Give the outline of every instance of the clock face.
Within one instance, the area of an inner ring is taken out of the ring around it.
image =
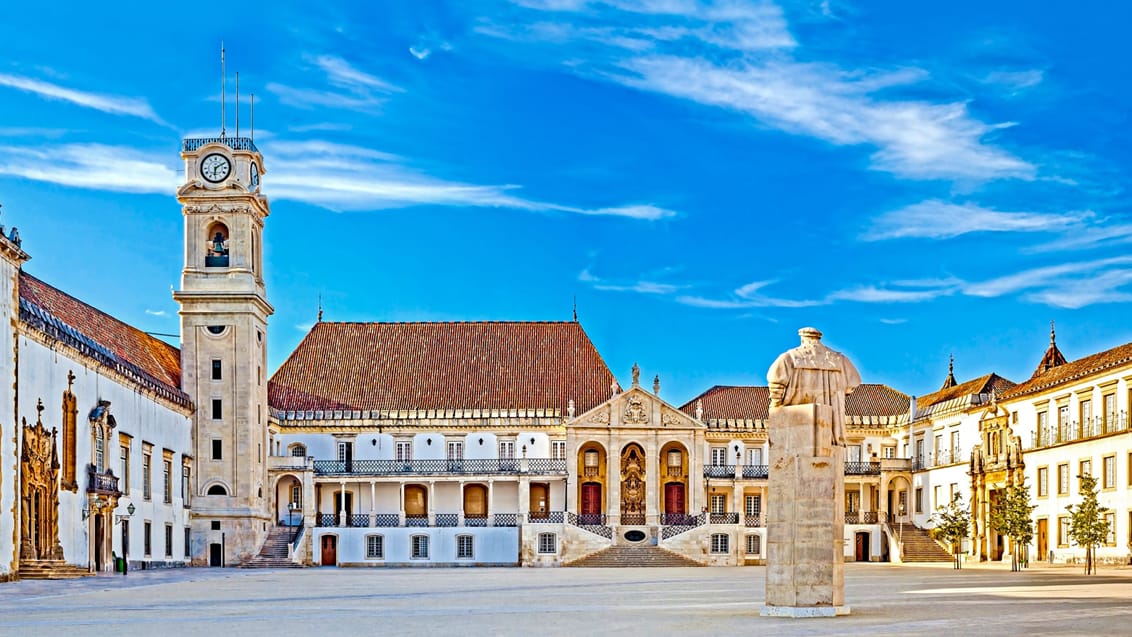
[[[219,182],[228,177],[231,169],[230,161],[224,155],[218,154],[211,154],[203,158],[200,169],[203,177],[207,180],[214,183]]]
[[[250,165],[250,183],[252,188],[255,189],[259,187],[260,181],[260,175],[259,170],[257,164],[253,162]]]

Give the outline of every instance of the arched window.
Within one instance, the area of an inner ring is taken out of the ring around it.
[[[225,487],[221,485],[212,485],[207,491],[207,495],[215,495],[226,496],[228,495],[227,491]]]
[[[228,267],[229,263],[229,232],[227,227],[222,223],[217,222],[208,227],[206,239],[206,246],[205,267]]]
[[[306,447],[301,444],[295,444],[290,447],[290,455],[294,457],[306,457],[307,453]]]

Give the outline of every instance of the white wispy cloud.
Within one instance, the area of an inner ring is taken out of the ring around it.
[[[164,310],[160,310],[146,309],[145,308],[144,313],[151,316],[160,317],[166,317],[168,313]]]
[[[146,99],[141,98],[102,94],[75,89],[29,77],[0,73],[0,85],[31,93],[47,99],[64,101],[83,107],[111,114],[138,117],[162,125],[167,125],[154,111]]]
[[[890,325],[897,325],[906,323],[908,319],[900,318],[882,318],[878,320],[883,324]]]
[[[937,200],[928,200],[880,215],[873,220],[869,227],[860,237],[867,241],[906,238],[946,239],[977,232],[1061,232],[1074,227],[1078,227],[1092,219],[1094,215],[1089,211],[1064,213],[1010,212],[993,210],[971,203],[956,204]]]
[[[356,92],[376,91],[387,92],[400,92],[400,88],[376,76],[358,69],[342,58],[329,55],[320,55],[313,58],[313,63],[326,73],[328,81],[333,85]]]
[[[362,70],[339,57],[328,55],[306,56],[308,62],[324,73],[327,87],[296,87],[277,82],[268,83],[265,88],[286,105],[304,109],[313,109],[319,107],[342,109],[364,112],[372,112],[386,102],[391,93],[402,92],[401,88],[377,76]]]
[[[174,169],[154,156],[142,153],[133,148],[98,144],[63,144],[52,146],[39,145],[32,147],[0,146],[0,173],[32,180],[103,191],[170,194],[175,191],[180,178]]]
[[[1044,79],[1044,71],[1039,69],[1028,69],[1026,70],[998,70],[988,73],[981,78],[983,83],[1003,88],[1015,94],[1041,84]]]
[[[1132,256],[1119,256],[1108,258],[1066,263],[1023,270],[1018,272],[976,283],[970,283],[963,286],[964,294],[983,297],[996,297],[1031,290],[1037,290],[1031,294],[1039,294],[1047,290],[1057,290],[1065,287],[1067,282],[1078,280],[1082,277],[1088,280],[1103,276],[1108,272],[1126,269],[1121,266],[1132,266]]]

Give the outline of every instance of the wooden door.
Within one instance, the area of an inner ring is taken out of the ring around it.
[[[685,491],[683,483],[667,483],[665,486],[665,513],[670,516],[677,515],[684,515],[686,512]]]
[[[859,562],[866,562],[870,560],[870,549],[869,534],[866,532],[859,532],[855,534],[856,541],[855,552],[855,559]]]
[[[1043,560],[1047,558],[1048,544],[1048,519],[1039,519],[1037,522],[1037,551],[1039,560]]]
[[[530,516],[534,518],[545,518],[549,516],[550,509],[549,502],[549,489],[547,484],[537,483],[530,484],[529,501],[529,508]]]
[[[589,482],[582,484],[582,499],[581,514],[586,515],[598,515],[602,513],[602,486],[600,483]]]
[[[211,543],[209,546],[209,567],[223,567],[223,546],[219,543]]]
[[[326,566],[336,565],[336,536],[330,535],[324,535],[321,539],[321,565]]]
[[[487,503],[487,487],[477,484],[473,484],[465,486],[464,495],[463,510],[465,517],[470,517],[481,518],[486,517],[488,512]]]

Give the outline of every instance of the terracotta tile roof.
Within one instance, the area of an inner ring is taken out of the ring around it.
[[[971,395],[988,394],[994,391],[1001,397],[1005,392],[1014,387],[1015,383],[996,374],[991,373],[963,383],[942,389],[936,392],[922,396],[917,399],[917,409],[922,410],[934,405]]]
[[[1000,398],[1015,398],[1045,390],[1059,385],[1077,381],[1088,376],[1108,371],[1132,363],[1132,342],[1076,360],[1059,365],[1037,374],[1027,381],[1000,395]]]
[[[769,414],[769,389],[764,386],[721,386],[717,385],[683,405],[680,410],[694,417],[697,402],[703,400],[703,420],[766,420]],[[871,383],[863,383],[848,396],[846,402],[846,413],[851,417],[878,417],[897,416],[907,412],[910,404],[910,397],[886,385]]]
[[[192,404],[188,397],[181,389],[181,366],[179,349],[141,331],[85,303],[22,271],[19,276],[19,293],[21,304],[21,319],[28,326],[39,330],[54,338],[65,340],[85,353],[117,368],[121,372],[141,383],[151,386],[176,402],[185,405]]]
[[[608,399],[613,376],[578,322],[450,322],[358,323],[318,322],[269,381],[269,403],[272,409],[290,411],[341,409],[347,410],[557,408],[565,415],[568,401],[572,399],[579,414]]]

